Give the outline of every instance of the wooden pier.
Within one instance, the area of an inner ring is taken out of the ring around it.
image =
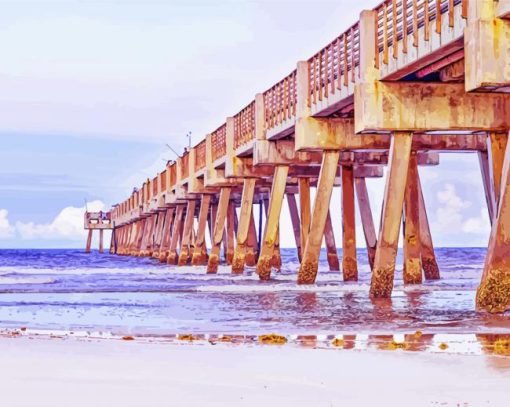
[[[207,273],[217,273],[221,245],[234,274],[243,272],[245,266],[255,267],[261,280],[266,280],[281,267],[279,219],[285,199],[289,207],[300,265],[296,278],[298,284],[313,284],[317,277],[319,253],[324,238],[330,270],[342,270],[344,282],[358,279],[354,210],[359,209],[372,272],[370,295],[375,298],[388,298],[392,293],[399,233],[404,235],[404,284],[415,284],[440,278],[417,167],[439,164],[440,152],[451,151],[478,154],[492,228],[486,262],[477,295],[477,308],[491,312],[502,312],[510,307],[510,150],[506,149],[510,119],[510,0],[386,0],[372,10],[362,11],[357,22],[306,61],[300,61],[290,74],[262,93],[208,135],[194,147],[136,190],[129,198],[110,211],[114,227],[112,252],[122,255],[151,256],[169,264],[206,266]],[[383,176],[383,166],[387,166],[380,230],[375,228],[365,179]],[[339,211],[330,211],[330,200],[335,187],[341,190],[342,237],[333,234],[332,221]],[[264,225],[255,225],[254,210],[264,211]],[[337,258],[337,242],[343,247],[343,259]],[[310,188],[316,188],[315,203],[311,202]],[[206,247],[205,234],[209,233],[212,247]]]

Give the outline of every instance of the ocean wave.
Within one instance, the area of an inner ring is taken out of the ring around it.
[[[40,284],[53,284],[56,280],[50,278],[36,277],[19,278],[11,277],[6,277],[0,276],[0,285],[17,285]]]

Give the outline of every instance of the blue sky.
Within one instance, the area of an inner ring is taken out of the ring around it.
[[[196,142],[249,102],[257,92],[265,90],[292,70],[298,60],[307,58],[353,23],[362,9],[375,6],[376,0],[256,1],[71,1],[17,1],[1,1],[0,28],[0,208],[0,247],[79,247],[83,245],[80,214],[86,199],[95,207],[106,207],[125,198],[134,187],[163,167],[163,160],[173,158],[165,143],[180,151],[186,143],[185,133],[191,131]],[[437,246],[485,246],[489,229],[476,155],[444,154],[440,167],[421,169],[434,239]],[[368,183],[377,221],[383,190],[382,179]],[[293,245],[292,236],[283,236],[283,245]],[[341,220],[334,220],[339,244]],[[340,191],[335,191],[333,205],[338,208]],[[282,222],[288,222],[285,209]]]

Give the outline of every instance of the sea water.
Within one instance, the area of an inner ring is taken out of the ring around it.
[[[475,312],[475,296],[482,272],[485,249],[473,248],[438,248],[436,252],[442,279],[404,287],[402,280],[402,258],[398,257],[394,291],[391,300],[371,301],[369,297],[370,271],[365,250],[358,250],[359,282],[344,283],[341,272],[330,272],[323,252],[316,285],[296,285],[299,263],[294,249],[282,249],[282,271],[273,273],[270,281],[260,282],[253,268],[247,268],[243,275],[231,275],[229,266],[221,265],[218,274],[206,274],[205,267],[169,266],[151,258],[126,257],[95,252],[87,254],[80,250],[0,250],[0,327],[7,328],[29,327],[29,329],[107,332],[122,334],[162,336],[185,332],[202,333],[256,334],[271,332],[290,334],[373,333],[404,333],[419,330],[434,333],[457,333],[510,332],[509,315],[490,315]]]

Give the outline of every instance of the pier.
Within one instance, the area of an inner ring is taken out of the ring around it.
[[[358,280],[355,226],[355,210],[360,213],[372,274],[370,297],[387,299],[392,294],[398,241],[401,231],[404,237],[404,284],[417,284],[440,277],[417,167],[439,165],[441,152],[461,152],[477,154],[492,228],[484,270],[477,293],[476,308],[490,312],[502,312],[510,308],[510,151],[507,147],[510,121],[510,0],[386,0],[371,10],[362,11],[359,20],[307,60],[297,62],[295,69],[272,87],[255,95],[252,101],[230,117],[218,120],[218,126],[200,142],[141,186],[108,213],[113,230],[110,251],[118,255],[151,256],[166,264],[204,266],[204,273],[216,273],[221,260],[230,265],[233,273],[242,273],[245,267],[255,267],[260,280],[267,280],[281,267],[279,222],[283,204],[289,207],[300,267],[295,279],[298,284],[314,284],[318,273],[318,259],[324,239],[330,270],[341,270],[344,282]],[[380,228],[375,227],[365,179],[383,176],[383,167],[387,167]],[[329,210],[333,190],[341,189],[341,210]],[[342,237],[333,234],[332,217],[341,216]],[[262,214],[259,225],[255,225],[255,210]],[[343,247],[343,258],[338,258],[337,245]],[[316,188],[315,201],[311,202],[311,188]],[[211,247],[206,247],[206,234],[210,234]]]

